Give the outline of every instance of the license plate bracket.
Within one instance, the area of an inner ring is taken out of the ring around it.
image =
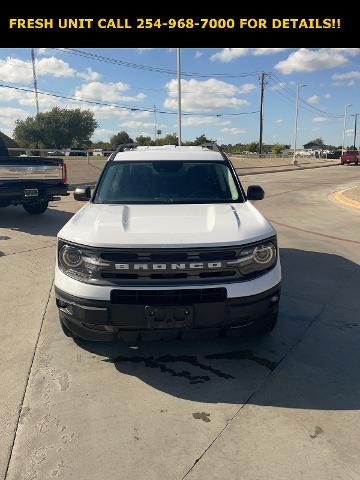
[[[28,198],[29,197],[38,197],[39,193],[37,188],[34,188],[30,189],[24,189],[24,196]]]
[[[160,328],[161,329],[176,328],[191,327],[193,323],[193,319],[194,311],[193,307],[181,306],[145,306],[145,317],[148,323],[149,328],[156,329]]]

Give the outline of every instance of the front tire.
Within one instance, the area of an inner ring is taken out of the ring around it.
[[[46,200],[45,202],[41,202],[24,204],[23,205],[24,210],[28,213],[32,215],[38,215],[42,214],[47,210],[48,206],[48,202]]]

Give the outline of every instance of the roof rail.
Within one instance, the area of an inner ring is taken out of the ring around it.
[[[219,152],[225,161],[229,161],[227,156],[222,148],[216,143],[213,143],[209,142],[201,145],[202,148],[206,148],[211,150]]]
[[[204,143],[200,146],[203,148],[206,148],[211,150],[215,150],[219,151],[220,149],[220,148],[216,143],[206,142],[208,143]]]
[[[119,144],[117,148],[116,147],[116,152],[121,152],[127,150],[131,150],[136,149],[138,145],[135,143],[125,143],[123,144]]]

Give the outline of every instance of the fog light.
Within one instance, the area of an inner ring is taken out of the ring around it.
[[[65,308],[67,307],[67,303],[60,299],[56,298],[56,304],[58,308]]]
[[[270,302],[274,304],[278,302],[280,297],[278,295],[274,295],[276,296],[273,296],[270,298]]]

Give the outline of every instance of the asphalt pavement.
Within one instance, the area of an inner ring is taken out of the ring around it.
[[[358,455],[360,410],[360,300],[360,211],[333,200],[332,193],[353,186],[359,178],[360,168],[355,166],[335,167],[245,176],[244,185],[261,184],[266,192],[266,199],[255,204],[278,229],[284,278],[279,326],[272,335],[264,339],[238,338],[185,342],[153,342],[141,345],[103,344],[72,340],[64,336],[59,327],[52,288],[56,233],[81,205],[70,197],[55,204],[41,217],[32,217],[15,207],[0,210],[0,316],[2,331],[0,338],[0,480],[48,480],[53,478],[85,480],[120,479],[244,479],[249,480],[360,479],[360,460]]]

